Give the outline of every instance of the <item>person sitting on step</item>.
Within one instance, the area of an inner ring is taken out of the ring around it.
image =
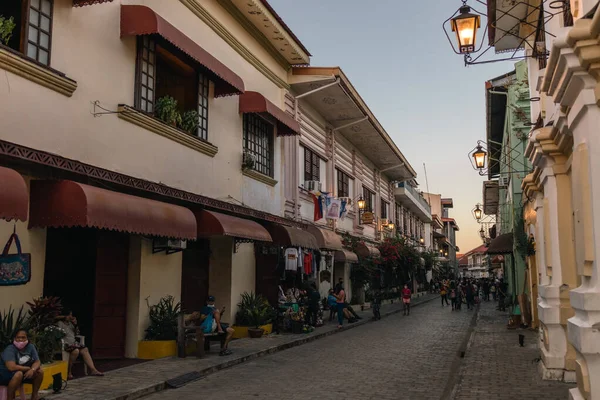
[[[32,384],[32,389],[31,400],[39,400],[38,393],[43,380],[44,374],[36,347],[28,341],[28,335],[26,330],[22,329],[17,329],[12,337],[13,341],[5,348],[0,357],[0,385],[7,386],[7,400],[14,400],[17,390],[25,383]]]
[[[63,338],[64,346],[64,350],[70,354],[68,365],[68,380],[73,379],[72,370],[72,366],[80,354],[85,364],[90,370],[92,376],[104,376],[104,374],[96,369],[94,362],[87,347],[78,342],[76,337],[78,334],[77,319],[73,316],[72,311],[64,308],[63,313],[65,315],[57,317],[57,326],[65,331],[65,337]]]

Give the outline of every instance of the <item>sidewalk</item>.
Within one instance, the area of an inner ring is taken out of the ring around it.
[[[327,323],[310,334],[290,334],[272,335],[259,339],[242,339],[231,342],[230,348],[235,354],[227,357],[219,357],[216,346],[203,358],[188,357],[184,359],[174,358],[168,358],[156,360],[108,372],[104,377],[88,377],[70,381],[66,390],[60,394],[48,394],[43,398],[55,400],[125,400],[136,399],[155,392],[165,390],[165,381],[191,372],[198,372],[204,376],[247,361],[293,347],[372,322],[372,310],[360,311],[359,306],[354,309],[363,319],[353,324],[346,324],[343,329],[336,329],[337,322]],[[402,303],[396,303],[392,305],[385,305],[381,307],[382,318],[402,311]],[[428,294],[413,300],[413,307],[438,298],[439,295]]]
[[[543,399],[548,400],[564,400],[569,398],[568,391],[575,384],[568,384],[552,381],[543,381],[538,372],[537,358],[540,357],[538,332],[530,329],[507,330],[506,326],[508,321],[508,313],[496,311],[496,302],[482,302],[480,306],[478,316],[466,350],[465,356],[462,360],[458,379],[452,399],[459,400]],[[519,346],[519,333],[525,336],[524,347]]]

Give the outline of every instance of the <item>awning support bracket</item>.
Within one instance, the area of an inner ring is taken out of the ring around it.
[[[234,247],[233,251],[234,253],[238,253],[240,245],[244,243],[251,243],[255,242],[254,240],[242,238],[236,238],[238,237],[234,238]]]

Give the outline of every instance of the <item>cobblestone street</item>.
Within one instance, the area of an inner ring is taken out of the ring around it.
[[[468,333],[469,325],[474,313],[464,310],[458,313],[452,313],[449,307],[441,307],[437,300],[415,308],[409,318],[398,314],[370,324],[302,346],[259,359],[212,375],[179,389],[158,393],[146,399],[166,399],[197,398],[214,399],[225,398],[248,399],[397,399],[439,399],[444,392],[461,343]]]
[[[441,307],[437,300],[416,308],[411,316],[405,317],[400,314],[336,335],[219,372],[179,389],[164,391],[145,398],[149,400],[190,398],[283,399],[424,399],[498,400],[511,399],[568,399],[567,390],[573,386],[554,382],[543,382],[538,377],[534,360],[539,354],[535,346],[535,332],[526,331],[526,347],[520,348],[518,342],[518,334],[524,331],[508,331],[505,326],[506,314],[495,311],[493,302],[482,304],[470,345],[463,360],[459,356],[469,337],[474,311],[451,312],[449,307]]]

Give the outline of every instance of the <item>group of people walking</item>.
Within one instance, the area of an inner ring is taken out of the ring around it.
[[[453,311],[462,309],[462,305],[466,303],[468,311],[474,309],[475,305],[481,301],[490,301],[491,296],[494,301],[498,301],[498,309],[502,311],[506,309],[505,301],[507,288],[502,278],[498,279],[488,278],[475,279],[471,278],[463,278],[456,280],[450,280],[446,279],[439,282],[431,282],[432,290],[439,290],[442,306],[451,306]]]

